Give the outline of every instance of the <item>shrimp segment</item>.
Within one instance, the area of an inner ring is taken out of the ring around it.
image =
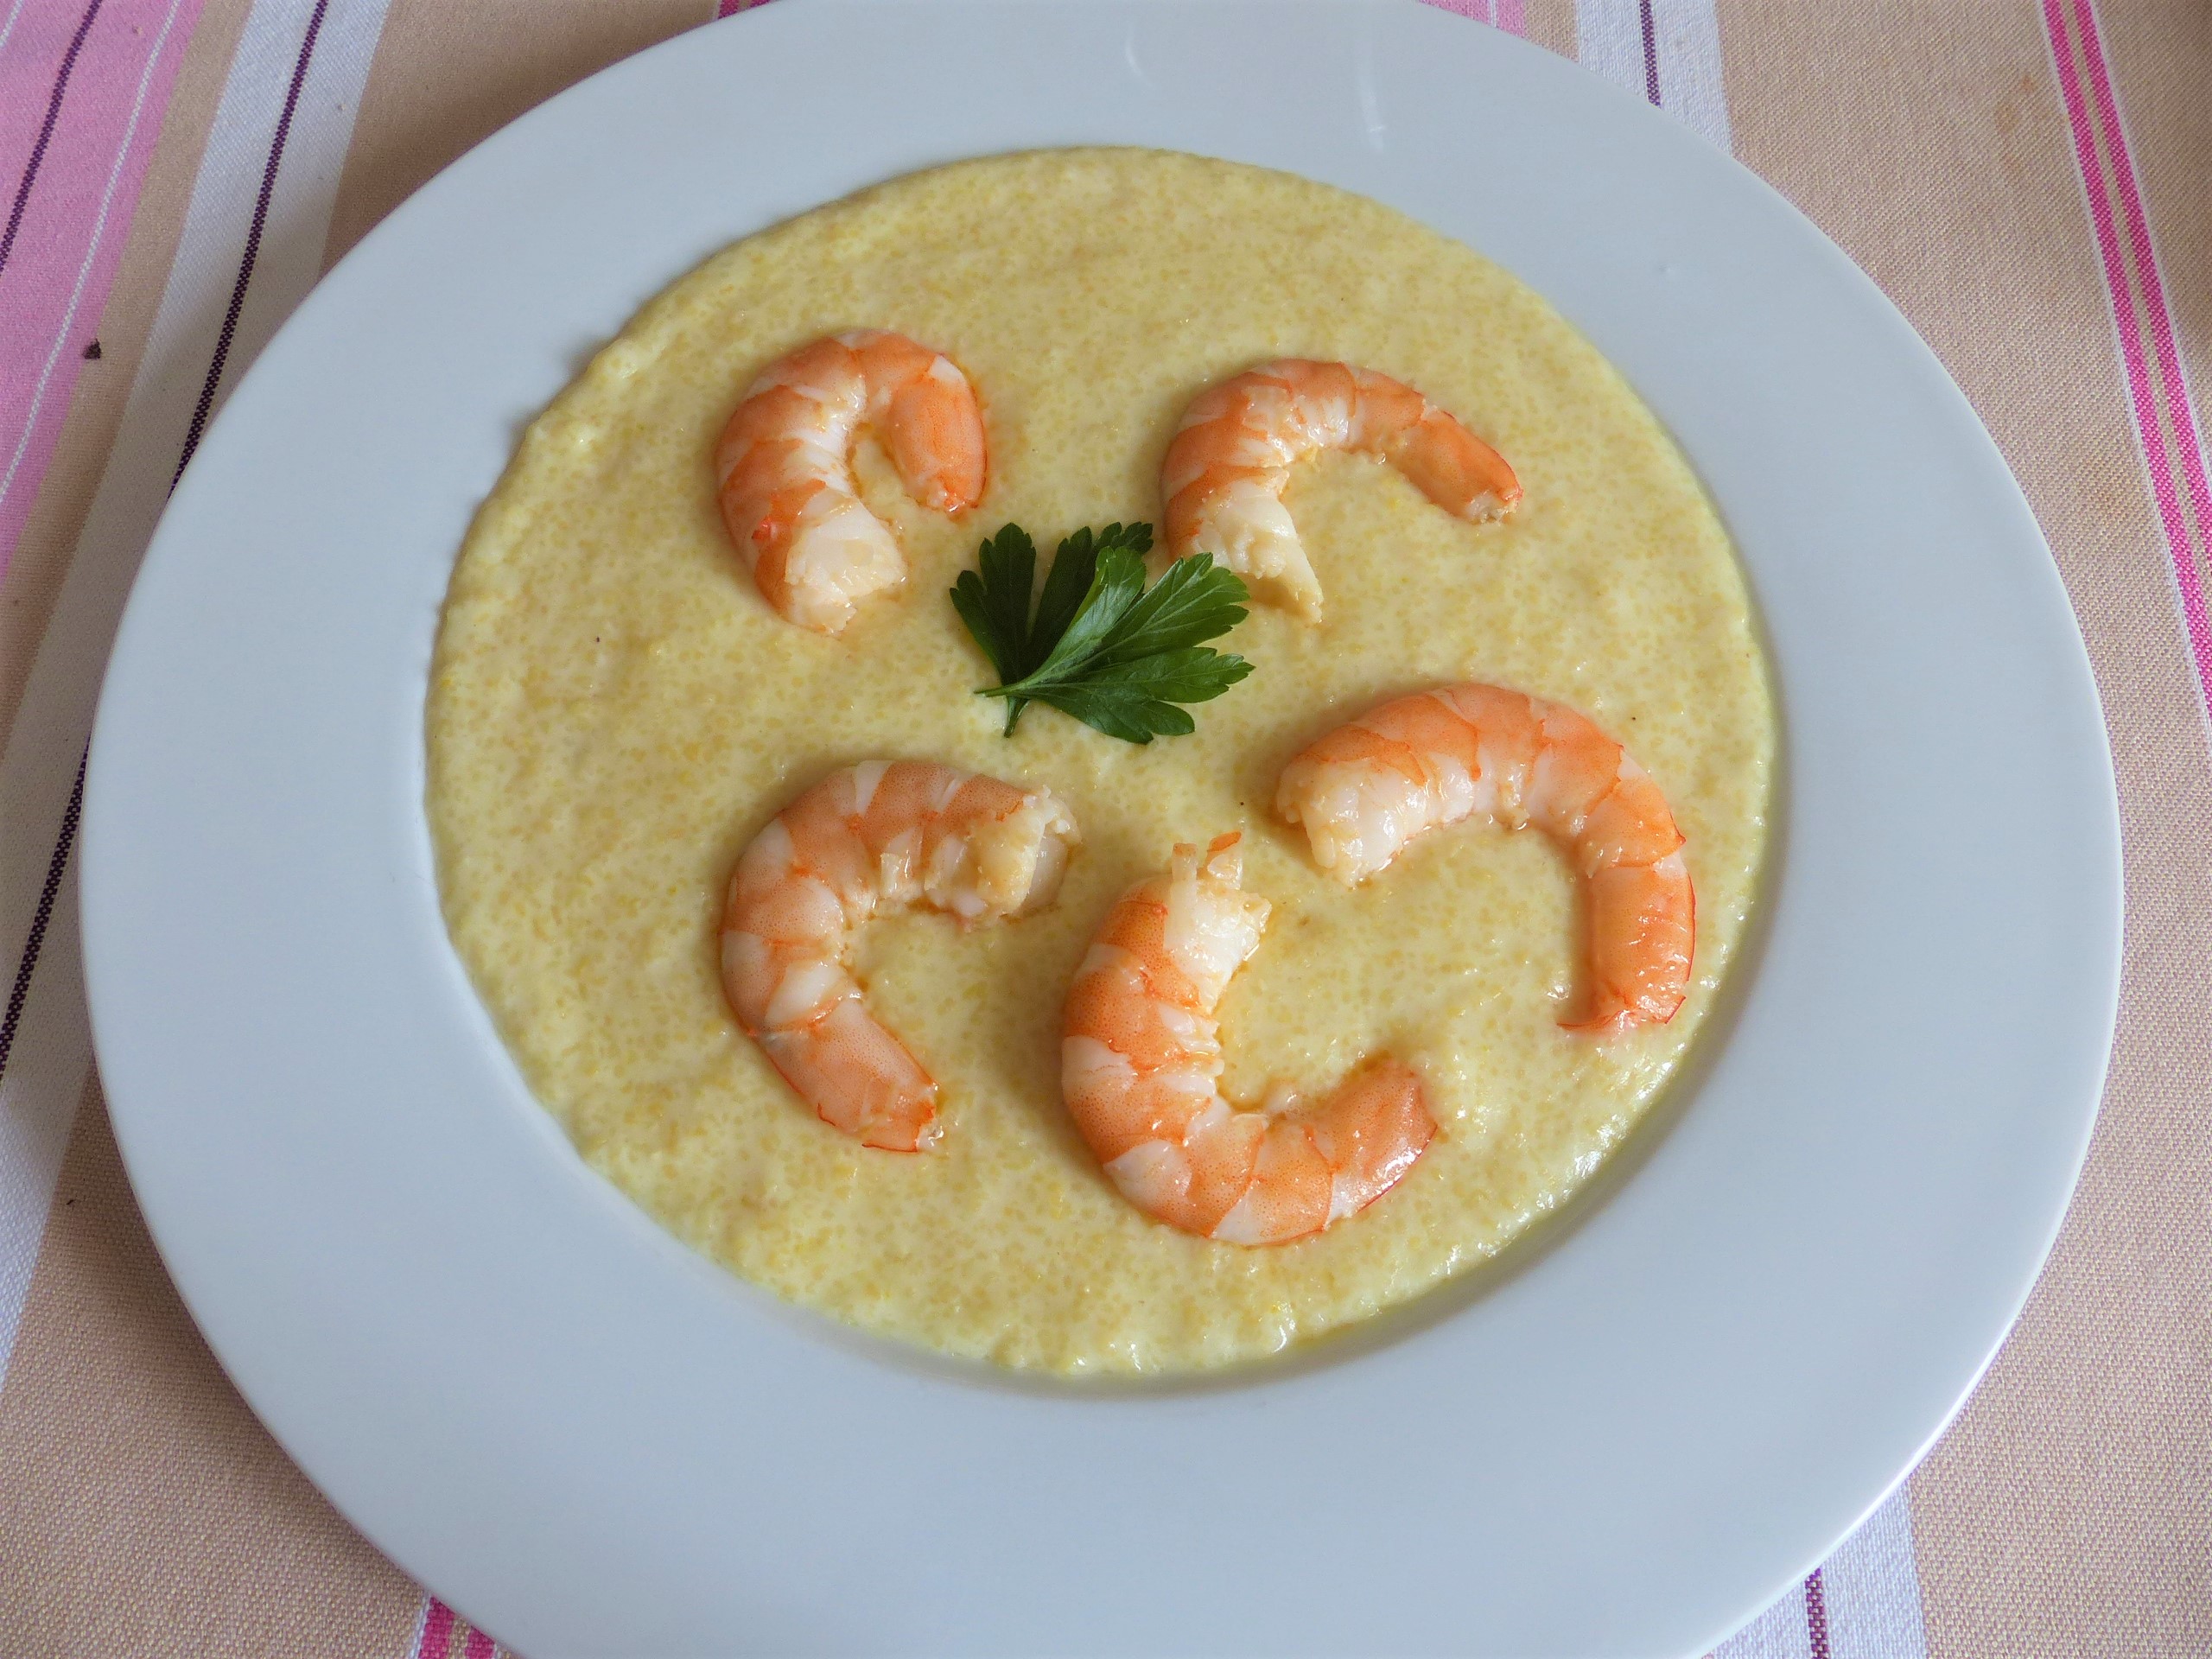
[[[854,931],[878,911],[918,906],[952,913],[964,923],[1025,915],[1051,900],[1078,835],[1072,817],[1048,789],[1030,790],[934,763],[872,761],[832,773],[794,800],[754,838],[739,861],[729,887],[719,943],[724,995],[743,1029],[822,1119],[871,1147],[912,1152],[936,1141],[936,1084],[906,1046],[870,1013],[848,964]]]
[[[1234,1109],[1217,1088],[1224,1065],[1213,1012],[1233,975],[1256,948],[1271,907],[1264,899],[1242,891],[1238,836],[1217,838],[1202,863],[1194,846],[1177,845],[1170,871],[1137,884],[1111,911],[1071,986],[1064,1015],[1063,1089],[1071,1116],[1116,1186],[1141,1211],[1189,1232],[1246,1246],[1281,1243],[1308,1236],[1365,1207],[1395,1184],[1420,1157],[1436,1132],[1417,1073],[1395,1059],[1377,1058],[1316,1103],[1279,1083],[1259,1109]]]
[[[922,505],[955,516],[977,504],[987,470],[985,440],[977,398],[964,375],[949,359],[894,332],[860,330],[817,340],[772,365],[754,381],[724,429],[714,461],[725,524],[767,603],[790,622],[832,635],[849,624],[861,600],[904,583],[906,564],[893,532],[858,498],[849,459],[862,425],[877,430],[906,490]]]
[[[1285,359],[1237,375],[1207,390],[1192,403],[1167,451],[1162,469],[1166,549],[1173,557],[1205,551],[1255,585],[1255,593],[1318,621],[1323,594],[1281,498],[1296,462],[1323,449],[1348,449],[1384,458],[1446,512],[1477,522],[1509,514],[1522,491],[1503,457],[1415,390],[1378,372],[1339,363]]]
[[[1304,825],[1317,863],[1351,886],[1383,869],[1409,842],[1431,829],[1476,817],[1511,830],[1533,825],[1561,844],[1586,882],[1591,993],[1586,1014],[1567,1027],[1611,1034],[1670,1020],[1686,996],[1694,946],[1694,893],[1681,849],[1686,842],[1657,786],[1620,746],[1567,706],[1490,685],[1466,683],[1391,700],[1319,740],[1288,763],[1279,781],[1276,809],[1287,822]]]

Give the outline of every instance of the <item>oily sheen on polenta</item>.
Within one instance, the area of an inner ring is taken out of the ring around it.
[[[428,810],[451,938],[530,1084],[588,1160],[692,1248],[781,1295],[875,1332],[1011,1366],[1070,1373],[1185,1372],[1262,1357],[1400,1303],[1497,1250],[1585,1181],[1649,1106],[1697,1033],[1744,933],[1764,840],[1775,720],[1742,575],[1715,513],[1666,433],[1610,365],[1538,296],[1475,253],[1372,201],[1288,175],[1172,153],[1073,149],[975,160],[885,184],[728,247],[653,300],[533,424],[471,530],[451,581],[428,696]],[[1505,525],[1452,519],[1380,463],[1333,455],[1303,468],[1287,499],[1329,598],[1319,626],[1264,606],[1218,643],[1255,664],[1249,679],[1194,709],[1196,734],[1135,747],[1037,707],[1007,739],[985,663],[945,596],[984,534],[1017,520],[1046,546],[1081,525],[1158,518],[1160,457],[1191,397],[1229,373],[1284,355],[1352,361],[1408,380],[1503,452],[1527,493]],[[1222,1005],[1230,1097],[1254,1101],[1279,1076],[1319,1091],[1379,1051],[1418,1066],[1440,1130],[1398,1188],[1319,1237],[1262,1249],[1198,1239],[1145,1217],[1115,1192],[1059,1101],[1060,1002],[1105,910],[1172,847],[1242,830],[1247,886],[1274,904],[1271,928]],[[902,915],[868,930],[855,965],[872,1005],[939,1082],[943,1143],[917,1155],[868,1149],[817,1119],[736,1027],[717,982],[716,923],[735,856],[786,801],[834,768],[878,757],[931,760],[1051,789],[1074,810],[1084,839],[1050,910],[966,932],[943,915]],[[1390,695],[1472,678],[1569,702],[1619,739],[1658,782],[1682,828],[1699,901],[1695,976],[1672,1023],[1603,1043],[1560,1028],[1580,968],[1576,887],[1557,849],[1535,834],[1439,831],[1356,892],[1330,880],[1269,807],[1282,765],[1317,735]],[[762,604],[718,518],[709,454],[735,402],[760,366],[822,334],[892,328],[950,354],[984,405],[990,473],[982,506],[957,524],[909,502],[870,442],[856,461],[865,498],[901,539],[913,576],[834,639],[794,628]]]

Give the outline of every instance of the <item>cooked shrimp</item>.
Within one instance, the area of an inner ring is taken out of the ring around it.
[[[1513,470],[1496,451],[1411,387],[1375,372],[1339,363],[1285,359],[1235,376],[1204,391],[1188,408],[1162,463],[1166,550],[1173,556],[1207,552],[1255,586],[1255,592],[1318,621],[1323,594],[1281,498],[1296,462],[1323,449],[1348,449],[1384,458],[1446,512],[1477,522],[1509,514],[1522,492]]]
[[[1276,805],[1283,818],[1305,826],[1316,862],[1351,886],[1383,869],[1409,842],[1430,829],[1477,817],[1512,830],[1532,825],[1561,843],[1586,882],[1590,993],[1584,1014],[1567,1027],[1609,1034],[1671,1019],[1685,997],[1694,945],[1694,894],[1681,851],[1685,841],[1658,787],[1616,741],[1570,707],[1494,686],[1468,683],[1398,698],[1323,736],[1292,760],[1280,777]]]
[[[714,459],[724,522],[768,605],[798,626],[834,635],[849,622],[860,601],[903,584],[907,567],[894,535],[858,498],[850,454],[863,424],[878,432],[908,493],[925,506],[956,516],[980,500],[986,474],[985,437],[976,397],[966,377],[949,359],[896,333],[862,329],[817,340],[775,362],[753,382],[724,429]]]
[[[719,943],[724,992],[734,1014],[789,1084],[826,1122],[872,1147],[910,1152],[935,1143],[936,1084],[903,1044],[872,1015],[847,963],[855,931],[879,911],[917,905],[951,913],[965,923],[1027,914],[1052,898],[1078,833],[1067,809],[1046,789],[1030,790],[935,763],[872,761],[835,772],[800,795],[757,836],[739,861],[729,887]]]
[[[1233,833],[1214,841],[1203,863],[1194,846],[1177,845],[1170,871],[1137,884],[1111,911],[1069,991],[1064,1021],[1063,1089],[1071,1116],[1117,1189],[1143,1211],[1189,1232],[1246,1246],[1283,1243],[1315,1233],[1366,1206],[1396,1184],[1423,1153],[1435,1132],[1417,1073],[1389,1058],[1372,1061],[1318,1103],[1303,1103],[1287,1085],[1276,1084],[1260,1109],[1234,1109],[1217,1087],[1224,1064],[1213,1013],[1231,976],[1256,948],[1271,907],[1264,899],[1241,891],[1241,858]]]

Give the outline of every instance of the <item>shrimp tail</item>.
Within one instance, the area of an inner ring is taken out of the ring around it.
[[[870,1147],[905,1153],[928,1149],[940,1138],[935,1083],[898,1038],[873,1017],[857,995],[839,1001],[823,1018],[794,1030],[755,1033],[763,1052],[791,1087],[824,1122]]]
[[[1647,867],[1619,867],[1599,871],[1588,879],[1588,949],[1592,987],[1583,1017],[1566,1023],[1567,1028],[1604,1036],[1618,1035],[1641,1025],[1669,1022],[1686,998],[1694,954],[1695,899],[1687,868],[1678,852]]]

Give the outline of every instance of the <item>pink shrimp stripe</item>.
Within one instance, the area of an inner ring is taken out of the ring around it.
[[[204,0],[107,0],[86,29],[41,149],[35,133],[16,134],[13,118],[0,124],[0,150],[29,181],[8,264],[0,273],[0,577],[4,575],[53,453],[97,321],[114,279],[176,74]],[[50,53],[35,51],[0,78],[1,104],[43,124],[49,105],[48,86],[41,83],[35,99],[15,98],[35,73],[42,83],[57,79],[67,42],[54,41]]]
[[[2139,435],[2159,518],[2165,533],[2202,695],[2212,714],[2212,621],[2209,623],[2196,545],[2182,503],[2161,412],[2160,390],[2199,526],[2212,526],[2200,435],[2180,365],[2160,275],[2090,0],[2043,0],[2046,31],[2069,122],[2089,213],[2107,286]],[[2132,285],[2098,143],[2099,134],[2120,197],[2135,267],[2135,283]],[[2084,89],[2070,36],[2078,38],[2090,73],[2090,88]],[[2144,340],[2146,324],[2164,385],[2154,383]],[[2090,91],[2100,107],[2091,111]]]

